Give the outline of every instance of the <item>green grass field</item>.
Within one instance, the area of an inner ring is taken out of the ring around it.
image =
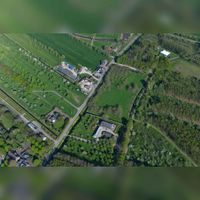
[[[130,111],[133,100],[135,96],[141,87],[142,85],[141,81],[144,79],[144,76],[138,73],[135,73],[129,70],[122,67],[114,66],[113,66],[109,72],[104,82],[104,83],[99,90],[97,95],[94,98],[90,104],[89,109],[89,111],[99,115],[101,115],[114,120],[121,121],[122,118],[128,118],[129,111]]]
[[[101,62],[99,61],[106,59],[106,56],[99,52],[87,46],[80,41],[76,39],[68,34],[29,34],[31,37],[39,41],[48,47],[49,47],[55,50],[63,59],[72,64],[76,66],[81,65],[85,66],[93,70],[95,70],[97,65]]]
[[[6,36],[10,38],[12,40],[18,44],[22,47],[31,52],[38,58],[42,61],[46,63],[51,66],[55,66],[59,64],[62,61],[58,57],[49,51],[40,43],[39,43],[30,36],[27,34],[6,34]]]

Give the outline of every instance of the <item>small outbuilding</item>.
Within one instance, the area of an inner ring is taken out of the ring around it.
[[[162,50],[160,53],[166,57],[169,57],[171,53],[172,52],[170,52],[166,50]]]

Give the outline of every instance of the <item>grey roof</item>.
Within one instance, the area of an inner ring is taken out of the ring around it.
[[[64,74],[65,75],[69,76],[71,79],[76,80],[77,78],[78,77],[74,75],[70,70],[71,69],[61,67],[60,65],[58,68],[58,71]]]
[[[100,126],[106,127],[107,128],[113,130],[115,129],[116,125],[105,121],[102,121],[100,124]]]

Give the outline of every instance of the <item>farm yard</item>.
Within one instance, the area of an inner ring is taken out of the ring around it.
[[[129,114],[134,98],[142,87],[142,82],[144,81],[145,77],[143,74],[137,73],[125,68],[117,66],[112,66],[111,70],[108,73],[107,77],[106,77],[103,85],[99,88],[98,92],[91,102],[90,101],[88,111],[90,112],[106,118],[115,120],[119,122],[121,122],[123,118],[128,118]]]
[[[79,87],[74,84],[67,82],[59,75],[50,69],[43,66],[43,64],[30,56],[27,56],[24,52],[20,51],[20,47],[11,40],[4,35],[0,35],[0,73],[1,77],[0,84],[2,89],[7,92],[22,105],[32,113],[44,121],[44,116],[54,108],[58,104],[61,110],[67,114],[72,117],[76,112],[76,106],[80,106],[85,98],[85,94],[81,93]]]

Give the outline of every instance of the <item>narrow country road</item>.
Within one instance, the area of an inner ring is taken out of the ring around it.
[[[139,72],[140,70],[134,67],[124,64],[114,62],[113,64],[119,66],[129,68],[131,70],[136,71],[134,72]]]

